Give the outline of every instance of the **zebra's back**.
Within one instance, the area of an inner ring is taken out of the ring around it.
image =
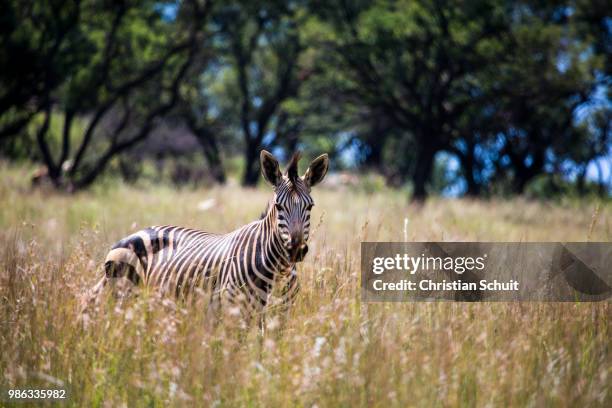
[[[227,262],[226,251],[232,234],[220,235],[198,230],[175,226],[153,226],[139,231],[117,242],[108,254],[105,261],[106,274],[108,278],[126,277],[137,285],[142,282],[146,285],[156,286],[164,290],[175,290],[178,295],[186,287],[192,288],[204,283],[205,279],[210,276],[212,271],[220,269],[223,263]]]

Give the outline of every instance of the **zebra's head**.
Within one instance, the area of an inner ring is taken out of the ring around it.
[[[303,176],[298,176],[298,162],[300,158],[300,153],[294,154],[288,165],[285,174],[282,174],[278,162],[271,153],[262,149],[260,157],[262,173],[264,177],[274,188],[275,193],[270,211],[276,216],[278,230],[284,246],[287,251],[292,262],[298,262],[302,261],[308,250],[307,242],[309,237],[310,215],[314,202],[310,194],[311,188],[322,181],[328,171],[329,159],[326,153],[313,160]]]

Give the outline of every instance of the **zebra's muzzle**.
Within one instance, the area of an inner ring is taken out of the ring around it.
[[[303,244],[300,246],[294,246],[294,247],[290,249],[289,253],[291,262],[299,262],[303,261],[304,258],[308,251],[308,246],[307,244]]]

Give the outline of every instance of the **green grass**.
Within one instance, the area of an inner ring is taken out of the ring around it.
[[[611,241],[611,205],[575,201],[553,204],[530,202],[519,199],[483,201],[433,199],[420,209],[407,205],[404,195],[387,189],[373,195],[345,190],[315,189],[311,246],[306,261],[298,266],[303,288],[287,320],[273,310],[268,317],[268,331],[262,339],[257,329],[241,330],[229,317],[216,327],[205,320],[204,301],[177,302],[148,291],[120,306],[109,298],[86,330],[76,321],[80,296],[98,280],[102,260],[112,242],[142,227],[158,224],[178,224],[219,232],[228,231],[258,217],[271,193],[267,189],[245,190],[235,187],[177,191],[166,187],[137,189],[117,184],[74,195],[28,190],[26,169],[2,166],[0,170],[0,388],[58,388],[48,381],[59,380],[71,385],[69,405],[82,406],[369,406],[609,406],[611,402],[610,303],[551,304],[547,303],[406,303],[362,304],[359,298],[359,243],[364,240],[403,241],[404,218],[408,217],[408,240],[573,241]],[[198,203],[212,197],[217,205],[206,211],[198,210]]]

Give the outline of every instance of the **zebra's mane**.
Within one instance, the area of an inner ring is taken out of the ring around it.
[[[301,152],[297,151],[292,156],[287,166],[287,176],[292,183],[296,181],[299,177],[298,172],[298,164],[301,157]]]

